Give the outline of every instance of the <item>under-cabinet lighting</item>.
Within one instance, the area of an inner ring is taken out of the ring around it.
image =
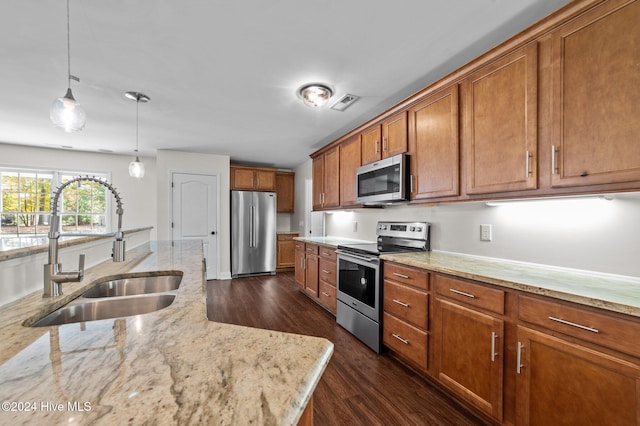
[[[503,200],[489,201],[485,202],[486,206],[494,207],[498,206],[518,204],[537,203],[551,203],[559,201],[588,200],[594,200],[611,201],[613,200],[613,196],[609,194],[605,195],[599,195],[577,196],[557,197],[539,198],[523,199]]]

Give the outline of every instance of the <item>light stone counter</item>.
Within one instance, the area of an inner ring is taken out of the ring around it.
[[[631,277],[585,271],[468,255],[433,251],[429,252],[394,254],[381,255],[382,260],[392,261],[407,265],[496,285],[521,291],[537,294],[635,316],[640,317],[640,279]]]
[[[153,242],[127,252],[127,261],[122,263],[106,262],[88,270],[82,282],[63,284],[64,295],[54,303],[33,294],[0,309],[0,399],[3,403],[0,424],[177,424],[256,425],[296,424],[308,402],[332,354],[333,344],[324,339],[207,321],[206,315],[202,246],[195,242],[178,242],[173,246],[167,242]],[[102,277],[128,272],[147,272],[181,270],[184,275],[175,300],[168,308],[147,314],[115,319],[37,328],[23,326],[79,295]]]
[[[318,236],[316,237],[294,237],[294,241],[295,240],[307,243],[318,244],[328,246],[335,248],[339,245],[344,244],[358,244],[375,243],[370,241],[354,239],[338,237],[328,236],[322,237]]]

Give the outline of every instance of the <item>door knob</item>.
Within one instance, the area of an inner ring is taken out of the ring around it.
[[[216,231],[211,231],[211,235],[215,235],[216,233]]]

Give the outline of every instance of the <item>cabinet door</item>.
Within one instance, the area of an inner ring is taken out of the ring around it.
[[[402,153],[407,152],[408,146],[407,129],[408,131],[407,118],[407,112],[404,111],[386,120],[382,124],[382,149],[381,156],[384,158]]]
[[[340,205],[344,207],[352,206],[356,205],[356,170],[361,164],[361,147],[360,134],[352,138],[341,146],[340,151]]]
[[[243,168],[239,168],[231,167],[232,181],[232,185],[231,189],[246,190],[254,190],[254,171],[250,169]]]
[[[466,157],[466,188],[468,194],[480,194],[532,189],[537,188],[537,169],[536,165],[537,141],[537,43],[532,43],[483,68],[463,81],[462,88],[464,96],[463,111],[464,122],[463,135]]]
[[[368,129],[361,134],[362,146],[362,165],[367,164],[381,159],[381,127],[379,124]]]
[[[518,326],[519,360],[517,379],[516,409],[518,424],[531,425],[559,425],[563,424],[586,425],[640,425],[640,366],[600,352],[589,349],[543,333]]]
[[[442,383],[489,415],[499,420],[502,420],[503,364],[504,329],[503,321],[492,316],[437,298],[436,305],[435,331],[437,340],[435,344],[437,377]]]
[[[278,235],[277,240],[277,261],[276,268],[289,268],[295,266],[295,250],[296,242],[292,239],[294,235]]]
[[[255,180],[256,184],[255,187],[257,190],[270,191],[274,191],[276,188],[276,175],[275,171],[259,170],[255,170]]]
[[[313,210],[322,210],[323,206],[324,190],[323,186],[324,184],[324,156],[320,154],[320,156],[313,158],[312,165],[312,202]]]
[[[640,180],[640,64],[640,2],[610,1],[562,27],[553,34],[553,69],[552,123],[553,127],[552,166],[552,186],[570,186],[635,181]]]
[[[306,253],[306,260],[305,264],[306,268],[305,273],[305,289],[307,292],[315,297],[318,297],[318,278],[319,264],[317,255],[313,255]]]
[[[305,261],[305,244],[297,242],[295,250],[295,280],[297,285],[304,289],[305,287],[306,274]]]
[[[323,205],[325,208],[330,207],[338,207],[340,204],[340,160],[339,147],[335,147],[324,154],[324,194]]]
[[[287,172],[278,172],[276,176],[277,210],[277,212],[293,213],[294,211],[295,174]]]
[[[459,195],[459,141],[458,86],[454,85],[435,94],[431,95],[409,110],[409,146],[412,189],[411,199],[423,199],[427,198]]]

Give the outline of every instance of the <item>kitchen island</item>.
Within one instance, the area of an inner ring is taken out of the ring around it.
[[[54,299],[42,299],[41,293],[35,293],[0,309],[0,392],[3,408],[0,418],[1,424],[142,424],[296,424],[310,401],[314,390],[332,354],[333,344],[325,339],[213,322],[206,320],[204,267],[201,242],[151,242],[127,252],[127,262],[105,262],[87,271],[82,282],[63,284],[64,295]],[[148,272],[151,276],[158,271],[180,271],[184,274],[174,302],[166,308],[147,314],[121,318],[38,328],[28,326],[39,318],[72,300],[104,278],[124,273]]]

